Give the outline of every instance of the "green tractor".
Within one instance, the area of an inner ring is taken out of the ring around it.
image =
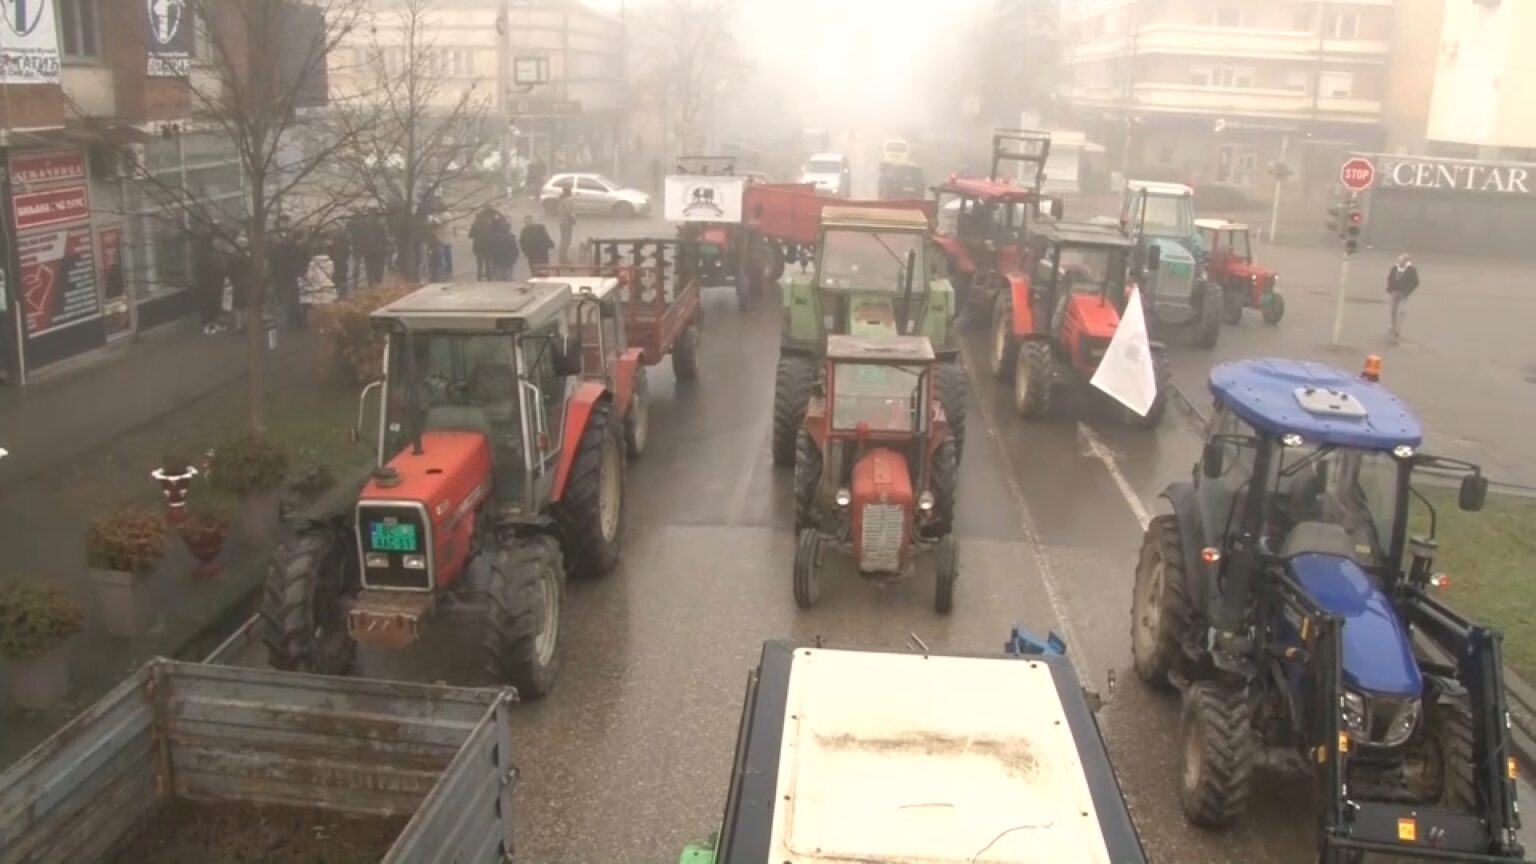
[[[784,327],[776,376],[772,445],[774,464],[792,468],[796,457],[796,437],[804,422],[808,402],[818,385],[828,334],[875,336],[907,334],[928,337],[939,359],[938,396],[956,443],[957,460],[963,452],[967,385],[955,329],[956,306],[953,289],[943,274],[944,258],[932,250],[929,220],[921,209],[878,209],[862,207],[826,207],[822,214],[817,256],[812,271],[794,276],[783,284]]]
[[[1223,288],[1209,281],[1205,271],[1205,253],[1194,225],[1194,190],[1181,184],[1131,180],[1126,185],[1118,225],[1135,241],[1133,277],[1139,285],[1154,339],[1167,339],[1176,334],[1200,348],[1213,348],[1219,339],[1224,303]]]

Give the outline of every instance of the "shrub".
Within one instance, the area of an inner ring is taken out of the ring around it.
[[[146,507],[134,505],[122,508],[93,520],[89,526],[87,534],[87,553],[89,565],[94,568],[145,574],[162,559],[166,551],[166,533],[163,518],[157,513]]]
[[[335,475],[331,468],[315,451],[308,449],[301,449],[297,454],[288,472],[284,488],[295,504],[302,504],[311,501],[331,488],[336,482]]]
[[[26,660],[38,657],[81,630],[83,617],[72,597],[58,588],[18,584],[0,585],[0,657],[9,660]]]
[[[215,489],[238,496],[274,489],[280,485],[287,471],[288,455],[282,445],[259,433],[245,433],[215,448],[209,474]]]
[[[373,311],[408,294],[418,286],[412,285],[394,285],[359,291],[336,303],[316,308],[313,312],[315,329],[322,334],[322,348],[327,366],[338,380],[345,384],[358,385],[376,380],[382,376],[383,337],[375,332],[370,317]]]

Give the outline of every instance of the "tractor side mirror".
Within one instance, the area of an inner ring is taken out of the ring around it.
[[[1461,482],[1458,499],[1460,509],[1469,512],[1476,512],[1482,510],[1486,501],[1488,486],[1488,479],[1479,473],[1466,475]]]
[[[1147,269],[1150,271],[1157,271],[1160,267],[1161,252],[1159,246],[1153,245],[1148,248],[1147,253]]]
[[[582,349],[579,337],[573,334],[568,334],[557,338],[553,345],[553,355],[552,359],[556,375],[562,377],[576,376],[582,374]]]
[[[1224,448],[1218,441],[1207,441],[1203,448],[1201,462],[1204,476],[1209,479],[1219,479],[1223,472]]]

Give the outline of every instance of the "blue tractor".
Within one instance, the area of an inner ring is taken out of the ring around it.
[[[1368,851],[1455,861],[1522,861],[1499,632],[1469,622],[1434,597],[1435,514],[1431,495],[1414,488],[1414,478],[1459,477],[1458,505],[1478,511],[1486,498],[1487,482],[1476,465],[1419,453],[1422,429],[1409,408],[1377,381],[1380,364],[1373,356],[1359,377],[1325,365],[1285,360],[1248,360],[1215,367],[1208,382],[1216,404],[1193,481],[1173,484],[1164,493],[1174,512],[1153,518],[1145,534],[1135,578],[1132,619],[1134,666],[1143,681],[1180,690],[1181,803],[1190,822],[1210,828],[1227,827],[1244,809],[1253,767],[1266,752],[1290,750],[1315,774],[1321,803],[1320,847],[1322,864],[1360,861]]]

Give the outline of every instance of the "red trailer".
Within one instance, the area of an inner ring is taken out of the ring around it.
[[[851,200],[817,193],[813,184],[750,184],[743,194],[743,222],[751,232],[767,241],[768,265],[767,277],[775,281],[780,278],[788,261],[807,262],[811,260],[819,237],[822,211],[826,206],[853,207],[864,209],[921,209],[933,225],[935,217],[935,203],[928,199],[905,200]]]

